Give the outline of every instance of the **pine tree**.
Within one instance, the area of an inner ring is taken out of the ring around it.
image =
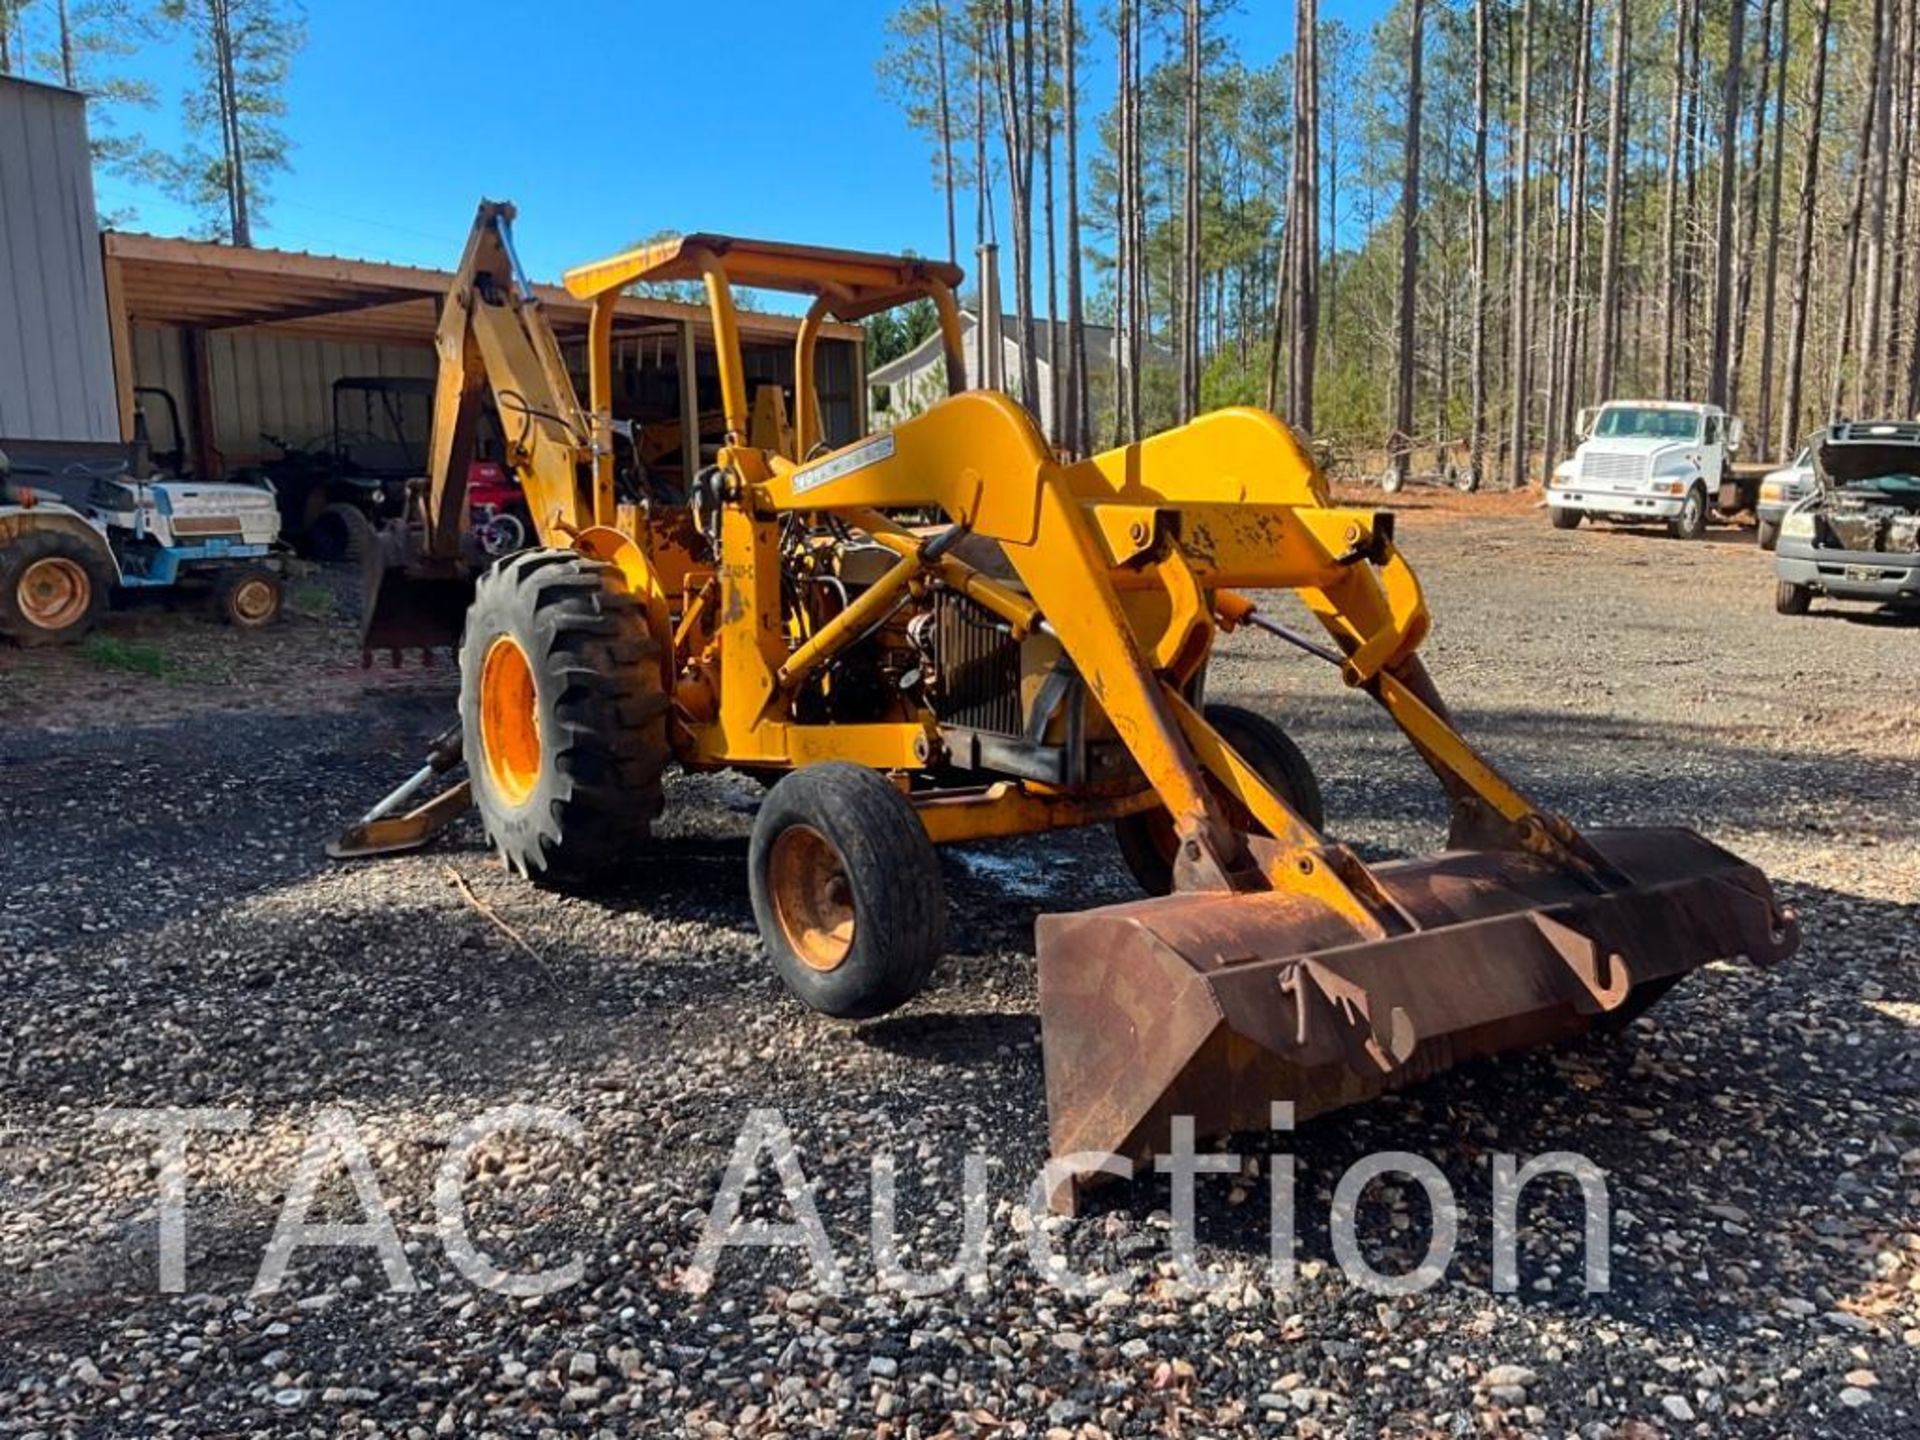
[[[174,169],[173,186],[184,200],[202,211],[208,232],[237,246],[252,246],[254,226],[265,208],[267,178],[288,167],[289,142],[279,123],[286,113],[284,89],[291,62],[305,40],[304,16],[292,0],[161,0],[160,16],[191,34],[198,78],[184,101],[184,114],[193,142]]]

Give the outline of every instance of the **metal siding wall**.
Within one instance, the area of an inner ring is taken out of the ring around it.
[[[181,332],[175,327],[131,327],[134,385],[164,389],[172,395],[180,410],[181,440],[188,454],[192,455],[194,422],[188,399],[188,375]],[[156,440],[164,443],[164,420],[157,419],[149,409],[150,431]]]
[[[265,430],[299,446],[324,440],[331,427],[331,390],[334,381],[345,376],[432,377],[437,371],[431,347],[342,342],[280,333],[237,330],[207,334],[216,445],[228,467],[249,464],[278,455],[260,436]],[[182,408],[183,426],[191,433],[192,420],[182,334],[176,327],[134,327],[135,384],[169,389]]]
[[[70,92],[0,77],[0,272],[0,436],[19,439],[113,443],[121,439],[83,98]]]
[[[331,430],[333,382],[347,376],[432,377],[437,373],[435,352],[429,345],[411,346],[318,339],[278,332],[237,330],[209,334],[209,358],[213,376],[216,445],[229,467],[272,457],[278,453],[261,437],[264,431],[303,447],[323,441]]]

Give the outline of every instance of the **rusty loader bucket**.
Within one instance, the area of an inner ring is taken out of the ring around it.
[[[1586,835],[1615,881],[1599,891],[1548,860],[1524,852],[1464,850],[1374,867],[1370,872],[1402,922],[1398,933],[1365,940],[1316,903],[1291,893],[1182,894],[1039,920],[1039,980],[1052,1151],[1056,1157],[1109,1152],[1137,1160],[1166,1149],[1172,1116],[1191,1116],[1199,1136],[1268,1128],[1272,1101],[1291,1102],[1298,1120],[1373,1098],[1469,1059],[1565,1039],[1601,1025],[1628,1021],[1688,972],[1718,959],[1776,964],[1796,948],[1797,922],[1777,905],[1761,872],[1688,830],[1621,828]]]

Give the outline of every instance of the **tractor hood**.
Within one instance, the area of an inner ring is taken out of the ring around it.
[[[276,508],[274,493],[259,485],[239,483],[170,480],[154,482],[151,487],[164,511],[179,515],[219,513],[225,514],[247,510]]]

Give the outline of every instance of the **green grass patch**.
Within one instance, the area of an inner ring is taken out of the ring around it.
[[[154,677],[164,677],[172,667],[168,658],[158,647],[103,634],[95,634],[84,642],[82,653],[92,663],[101,668]]]
[[[289,609],[306,618],[319,619],[331,618],[336,607],[333,592],[323,585],[308,583],[294,587],[288,598]]]

